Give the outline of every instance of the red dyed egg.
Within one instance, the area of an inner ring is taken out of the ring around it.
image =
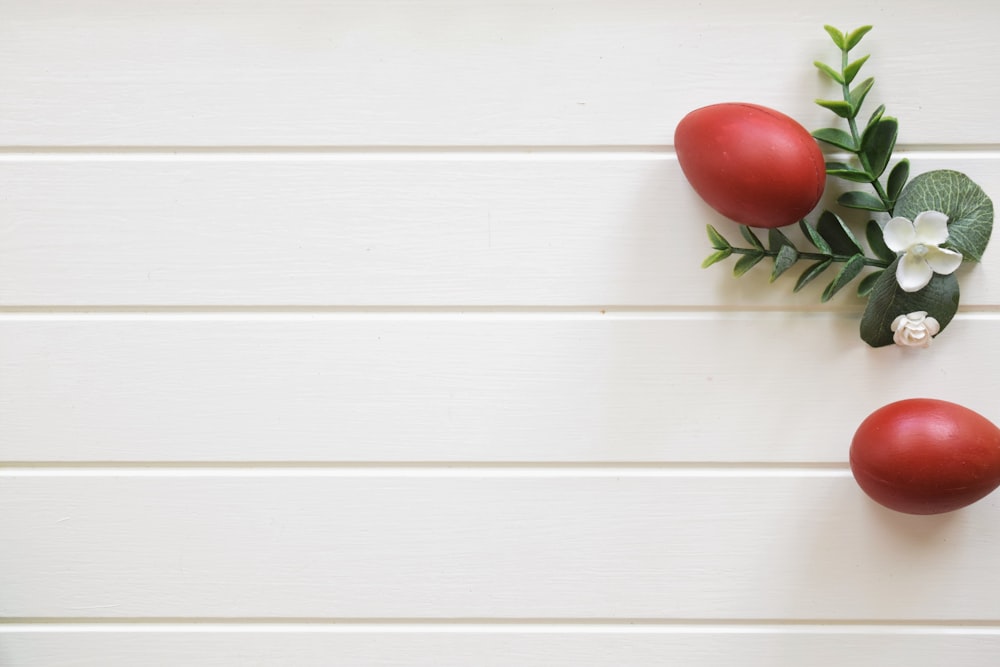
[[[762,106],[744,103],[723,103],[696,109],[683,118],[675,130],[674,144],[679,163],[687,179],[698,194],[719,213],[737,222],[754,227],[775,228],[795,223],[812,211],[823,194],[826,178],[824,157],[816,141],[805,128],[787,115]]]
[[[957,404],[933,399],[908,399],[886,405],[868,416],[857,429],[850,448],[850,465],[857,483],[874,501],[897,511],[913,514],[937,514],[962,508],[986,496],[1000,485],[1000,429],[978,413]]]

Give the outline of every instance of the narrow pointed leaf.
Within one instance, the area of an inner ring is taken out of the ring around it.
[[[792,291],[797,292],[825,271],[833,262],[832,258],[828,258],[819,261],[809,266],[798,279]]]
[[[936,170],[916,176],[904,187],[896,203],[894,214],[913,220],[919,213],[930,210],[938,211],[948,216],[948,239],[946,245],[963,254],[965,259],[980,261],[991,236],[993,224],[993,203],[985,192],[965,174],[951,170]]]
[[[875,125],[881,119],[884,114],[885,110],[885,105],[879,105],[872,114],[866,126],[866,130],[871,127]]]
[[[794,247],[794,245],[783,232],[775,228],[770,228],[768,231],[768,241],[770,252],[776,252],[785,246],[790,246]]]
[[[860,191],[849,191],[842,194],[838,197],[837,202],[843,206],[850,208],[882,212],[887,210],[881,199],[869,193]]]
[[[819,61],[814,61],[814,65],[820,70],[826,74],[836,82],[842,84],[846,83],[844,77],[838,72],[828,65]]]
[[[871,292],[884,270],[879,270],[865,276],[859,283],[857,289],[857,295],[863,298],[868,296]]]
[[[874,220],[869,220],[866,227],[866,236],[869,246],[874,254],[879,258],[890,263],[896,259],[896,253],[888,248],[884,240],[883,232],[879,224]]]
[[[909,160],[904,158],[894,166],[889,175],[887,183],[887,194],[890,199],[895,202],[899,197],[901,192],[909,177]]]
[[[863,250],[854,235],[838,216],[829,211],[823,211],[817,223],[817,232],[825,239],[836,254],[848,256],[858,254],[863,254]]]
[[[855,110],[855,115],[861,107],[865,98],[873,86],[874,84],[874,78],[871,77],[864,80],[854,88],[851,90],[849,95],[851,107]]]
[[[821,302],[827,302],[838,292],[855,278],[865,266],[863,254],[856,254],[851,257],[843,266],[834,279],[826,288],[821,297]]]
[[[844,69],[843,78],[845,83],[850,84],[857,75],[861,68],[870,56],[866,55],[848,64]]]
[[[875,179],[865,171],[852,168],[845,165],[844,168],[831,168],[830,163],[828,163],[826,171],[827,175],[858,183],[872,183]]]
[[[733,273],[735,277],[740,277],[743,275],[764,258],[765,254],[761,252],[761,253],[746,254],[740,257],[734,266]]]
[[[855,114],[854,108],[849,102],[842,100],[830,100],[818,99],[814,102],[822,107],[831,111],[841,118],[853,118]]]
[[[835,45],[842,50],[846,50],[846,39],[843,33],[836,28],[830,25],[824,25],[824,29],[830,36]]]
[[[865,25],[854,30],[847,34],[845,38],[845,45],[844,50],[849,51],[857,46],[865,35],[872,29],[872,25]]]
[[[812,136],[820,141],[851,152],[857,152],[858,148],[852,136],[845,131],[835,128],[824,128],[813,132]]]
[[[806,238],[823,254],[832,254],[832,250],[826,241],[811,224],[804,220],[800,220],[799,226]]]
[[[769,282],[773,282],[782,274],[798,261],[798,252],[792,245],[782,245],[775,259],[773,270]]]
[[[918,292],[905,292],[899,287],[895,274],[897,260],[878,276],[868,297],[868,302],[861,320],[860,329],[861,338],[872,347],[879,347],[893,344],[893,333],[890,326],[897,316],[917,311],[925,311],[936,319],[943,331],[953,318],[958,309],[960,296],[958,280],[954,273],[949,275],[934,274],[929,284]]]
[[[713,253],[701,263],[702,268],[706,268],[729,257],[732,253],[732,249],[721,249]]]
[[[869,126],[862,135],[861,148],[862,155],[867,159],[870,172],[876,179],[884,172],[894,149],[898,133],[898,120],[890,117],[883,117],[873,126]]]
[[[761,251],[765,250],[764,245],[748,226],[744,225],[740,225],[740,231],[744,239],[755,248]]]
[[[718,250],[726,249],[731,247],[730,243],[711,225],[707,225],[707,234],[712,247]]]

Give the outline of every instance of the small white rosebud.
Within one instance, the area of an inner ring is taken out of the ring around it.
[[[907,314],[898,316],[892,323],[891,328],[894,333],[893,339],[896,345],[907,347],[920,347],[925,348],[929,346],[934,336],[940,331],[940,323],[933,317],[928,317],[926,311],[916,311]]]

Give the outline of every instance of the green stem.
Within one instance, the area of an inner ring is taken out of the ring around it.
[[[855,255],[845,255],[829,254],[810,252],[804,252],[796,250],[798,260],[813,260],[818,261],[830,259],[835,262],[846,262],[851,259]],[[755,248],[747,248],[731,247],[730,249],[734,254],[749,255],[762,255],[768,257],[777,257],[778,251],[762,250]],[[864,265],[886,269],[890,266],[890,262],[876,258],[871,258],[864,255]]]
[[[854,144],[858,149],[855,153],[862,167],[867,174],[872,174],[871,165],[861,149],[861,136],[857,128],[856,113],[847,118]],[[891,214],[893,207],[893,203],[876,177],[870,183],[881,200],[887,211]],[[848,50],[842,50],[841,73],[843,77],[849,63]],[[850,104],[850,87],[844,76],[845,81],[842,85],[842,92],[844,100]]]

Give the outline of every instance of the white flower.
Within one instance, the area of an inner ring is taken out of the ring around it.
[[[903,217],[892,218],[885,226],[883,233],[885,242],[889,249],[902,254],[897,265],[896,277],[901,289],[906,292],[917,292],[928,284],[935,273],[947,275],[955,271],[962,262],[962,255],[958,252],[938,247],[948,239],[947,215],[936,211],[926,211],[917,215],[913,222]]]
[[[925,348],[929,346],[933,336],[940,332],[940,323],[933,317],[928,317],[926,311],[916,311],[907,314],[898,316],[892,323],[891,328],[894,333],[893,339],[896,345],[907,347],[921,347]]]

